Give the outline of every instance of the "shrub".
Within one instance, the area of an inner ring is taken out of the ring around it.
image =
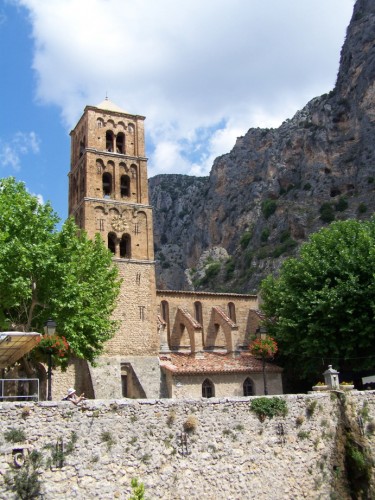
[[[264,216],[267,219],[276,211],[277,205],[276,201],[268,199],[262,202],[261,209]]]
[[[310,183],[306,183],[303,187],[303,189],[307,191],[311,189],[311,187],[312,187]]]
[[[365,213],[366,211],[367,213],[367,205],[363,202],[359,204],[358,208],[358,212],[361,214]]]
[[[104,441],[107,445],[108,450],[112,449],[111,448],[116,442],[115,438],[113,437],[111,432],[109,431],[103,431],[101,434],[101,439],[103,443]]]
[[[308,402],[306,409],[306,413],[308,417],[312,417],[312,416],[314,413],[317,405],[317,401],[313,400],[315,401],[312,401]]]
[[[264,421],[266,417],[272,418],[276,416],[286,416],[288,411],[286,401],[283,399],[276,397],[266,398],[268,397],[260,397],[251,401],[250,408],[258,417],[260,421]]]
[[[205,271],[205,276],[206,280],[209,280],[215,277],[220,271],[221,267],[221,263],[219,262],[214,262],[208,266]]]
[[[11,430],[5,432],[4,435],[5,440],[9,442],[16,443],[22,442],[26,440],[26,436],[23,430],[14,428],[9,429]]]
[[[132,494],[129,499],[130,500],[144,500],[144,496],[145,490],[144,484],[142,482],[138,482],[138,479],[134,478],[131,480]]]
[[[334,212],[333,208],[331,204],[327,202],[322,204],[319,211],[320,213],[320,219],[324,222],[328,223],[332,222],[335,218]]]
[[[299,439],[305,439],[309,438],[310,434],[310,432],[306,431],[299,431],[297,435]]]
[[[269,228],[264,228],[261,234],[261,242],[266,242],[268,239],[270,235],[270,231]]]
[[[244,249],[247,247],[252,237],[252,231],[248,230],[244,232],[240,239],[240,246]]]
[[[184,423],[183,426],[185,432],[194,432],[196,429],[198,424],[198,420],[197,419],[194,415],[190,415]]]
[[[340,198],[338,202],[335,207],[336,211],[345,211],[348,207],[348,202],[345,198],[341,197]]]

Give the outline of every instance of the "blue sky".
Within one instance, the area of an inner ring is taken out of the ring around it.
[[[145,115],[149,175],[160,173],[184,173],[194,175],[207,175],[216,156],[230,151],[237,136],[242,135],[251,127],[272,127],[291,117],[312,98],[332,89],[336,78],[340,52],[354,4],[352,0],[180,0],[74,0],[3,0],[0,4],[0,60],[2,69],[0,107],[0,165],[2,178],[11,175],[25,182],[30,192],[48,200],[63,219],[67,216],[68,183],[67,176],[70,166],[70,131],[88,104],[96,105],[108,95],[111,100],[131,113]]]

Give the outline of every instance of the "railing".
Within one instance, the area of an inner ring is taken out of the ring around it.
[[[21,400],[30,401],[39,401],[39,379],[35,378],[18,378],[16,379],[0,379],[0,401],[8,401],[6,400],[17,401]],[[36,391],[32,384],[32,383],[36,384]],[[31,389],[33,393],[30,395]]]

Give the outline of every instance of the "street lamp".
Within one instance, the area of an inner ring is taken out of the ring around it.
[[[52,352],[51,348],[49,348],[48,353],[48,371],[47,375],[48,383],[47,396],[47,400],[50,401],[52,400]],[[48,319],[44,327],[44,331],[46,335],[51,336],[55,334],[56,328],[56,324],[52,319]]]

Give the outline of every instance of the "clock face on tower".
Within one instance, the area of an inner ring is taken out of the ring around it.
[[[118,232],[123,232],[130,229],[129,219],[128,221],[124,214],[123,216],[117,215],[112,218],[111,225],[114,230]]]

